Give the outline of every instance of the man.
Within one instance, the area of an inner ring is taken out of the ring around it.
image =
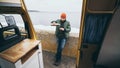
[[[67,14],[63,13],[60,15],[60,19],[56,20],[57,21],[52,21],[51,24],[51,26],[56,26],[56,31],[55,32],[57,39],[57,44],[58,44],[57,48],[56,59],[54,65],[58,66],[60,64],[61,60],[62,51],[69,36],[69,31],[70,33],[71,29],[69,21],[66,20],[66,15]]]

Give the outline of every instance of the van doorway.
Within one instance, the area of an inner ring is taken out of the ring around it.
[[[46,0],[25,0],[25,3],[31,19],[35,29],[37,35],[39,40],[41,40],[42,44],[43,52],[43,56],[44,64],[45,68],[55,68],[55,66],[53,65],[55,53],[56,53],[57,46],[55,34],[55,27],[49,25],[51,24],[50,22],[54,20],[56,20],[60,18],[60,14],[63,12],[65,12],[67,15],[67,20],[70,21],[71,29],[69,38],[64,49],[63,48],[62,56],[63,54],[62,61],[62,62],[60,66],[57,67],[62,68],[75,68],[76,66],[78,45],[79,33],[81,18],[82,8],[83,0],[73,0],[69,1],[61,0],[50,0],[52,1]]]

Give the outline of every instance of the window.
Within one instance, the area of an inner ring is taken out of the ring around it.
[[[18,30],[19,30],[22,37],[26,38],[27,36],[27,32],[26,32],[24,23],[22,18],[21,15],[17,14],[0,14],[0,29],[5,28],[3,29],[7,28],[8,29],[12,27],[14,28],[13,29],[7,30],[6,29],[3,33],[3,36],[6,37],[13,35],[16,33],[18,33],[17,29],[16,28],[18,28]],[[13,27],[14,26],[15,26],[17,27]]]

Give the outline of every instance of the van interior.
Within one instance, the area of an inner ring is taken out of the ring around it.
[[[120,68],[120,51],[119,53],[120,47],[120,0],[73,0],[69,1],[59,0],[58,1],[54,0],[51,1],[47,0],[0,0],[0,68]],[[62,60],[61,64],[57,67],[53,65],[55,55],[57,47],[55,32],[55,27],[50,26],[50,22],[53,20],[58,19],[61,12],[66,12],[68,16],[67,15],[69,21],[70,21],[72,29],[71,30],[70,35],[67,42],[65,47],[62,53]]]

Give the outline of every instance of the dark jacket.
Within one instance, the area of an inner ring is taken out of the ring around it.
[[[64,23],[60,22],[62,21],[59,19],[55,21],[56,23],[60,24],[60,25],[56,26],[56,32],[55,30],[56,37],[61,38],[68,38],[69,37],[69,33],[71,30],[70,22],[66,20]],[[64,28],[64,31],[60,31],[59,28],[62,28],[60,27]],[[61,26],[61,25],[62,24],[64,25]],[[52,22],[53,22],[53,21],[52,20]]]

